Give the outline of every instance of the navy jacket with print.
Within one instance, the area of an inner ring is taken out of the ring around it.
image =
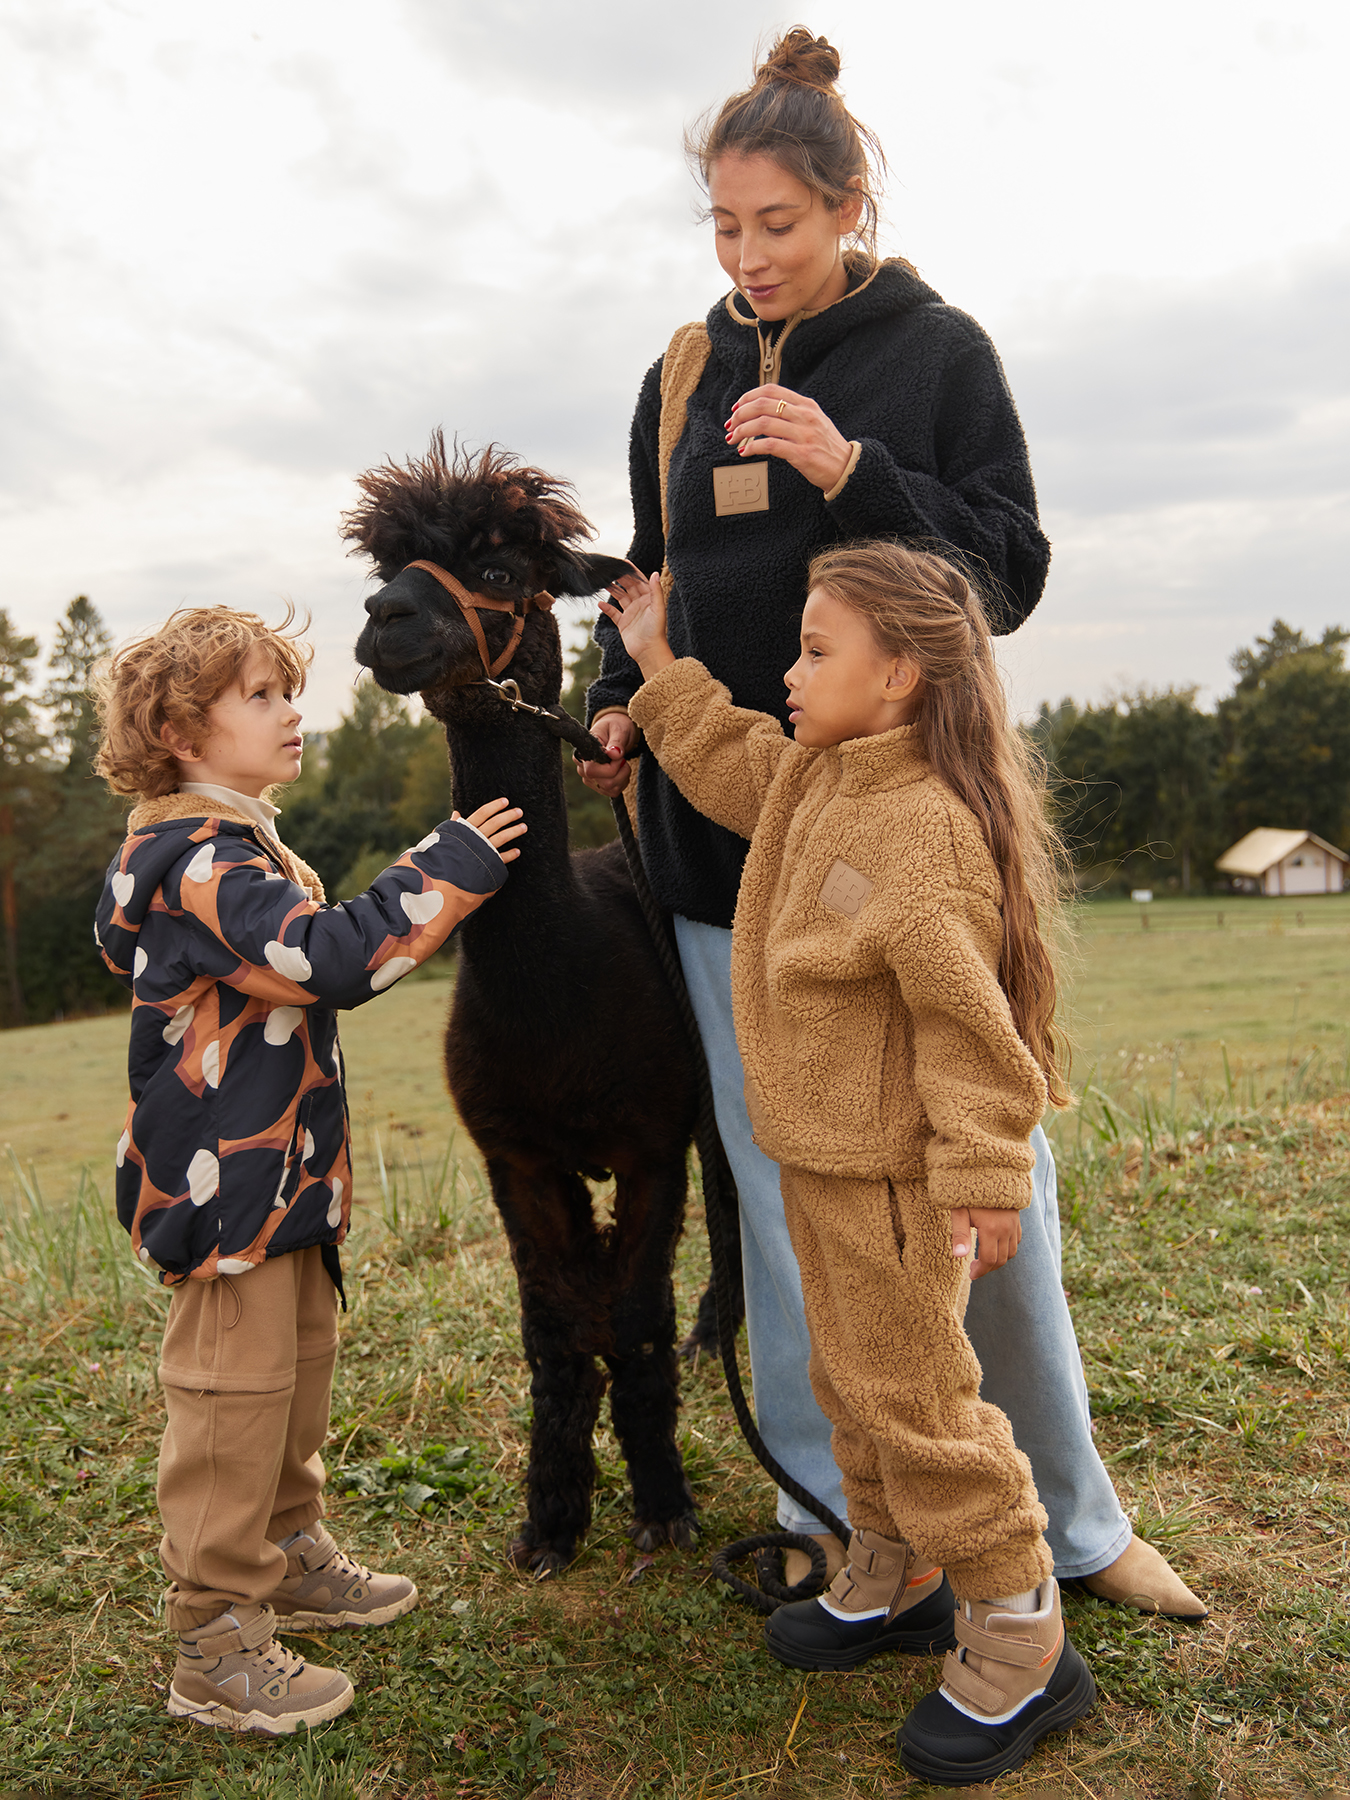
[[[456,925],[504,883],[507,867],[482,838],[463,822],[444,822],[379,876],[365,895],[328,907],[287,876],[297,863],[260,829],[241,819],[202,815],[156,818],[155,813],[202,803],[177,794],[136,809],[128,837],[110,868],[97,912],[96,935],[106,963],[134,992],[129,1055],[130,1107],[117,1155],[117,1211],[140,1259],[158,1267],[166,1284],[242,1272],[270,1257],[345,1238],[351,1201],[350,1141],[335,1011],[366,1002],[436,951]]]

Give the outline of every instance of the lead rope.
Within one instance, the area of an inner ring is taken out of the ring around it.
[[[631,880],[659,962],[670,985],[694,1061],[697,1107],[695,1140],[699,1155],[710,1249],[720,1357],[733,1410],[744,1439],[769,1477],[846,1544],[850,1527],[778,1464],[762,1439],[743,1389],[736,1353],[737,1322],[732,1310],[731,1239],[728,1223],[737,1204],[737,1194],[717,1128],[710,1072],[668,918],[651,891],[625,803],[618,797],[611,804]],[[824,1589],[827,1564],[824,1549],[809,1536],[787,1530],[752,1535],[718,1550],[711,1559],[711,1573],[761,1611],[771,1614],[779,1605],[813,1597]],[[580,760],[606,762],[608,753],[586,728],[559,705],[541,709],[522,700],[516,682],[488,681],[482,683],[494,689],[505,704],[536,717],[551,734],[569,743]],[[798,1583],[787,1587],[782,1580],[782,1550],[798,1548],[810,1557],[811,1572]],[[759,1583],[758,1587],[733,1575],[729,1565],[753,1556]]]
[[[727,1387],[741,1432],[759,1463],[776,1484],[823,1522],[845,1544],[850,1528],[782,1468],[763,1441],[743,1390],[736,1354],[737,1319],[733,1316],[729,1221],[738,1199],[716,1123],[711,1076],[667,915],[659,906],[649,886],[626,805],[620,796],[612,801],[616,824],[636,893],[657,954],[671,987],[693,1055],[698,1105],[695,1137],[700,1163],[711,1259],[720,1354]],[[779,1530],[746,1537],[716,1552],[711,1560],[712,1574],[762,1611],[771,1614],[779,1605],[813,1597],[825,1587],[826,1561],[824,1549],[808,1535]],[[811,1572],[791,1588],[783,1584],[781,1551],[793,1547],[809,1554]],[[728,1565],[753,1555],[759,1583],[758,1587],[736,1577]]]

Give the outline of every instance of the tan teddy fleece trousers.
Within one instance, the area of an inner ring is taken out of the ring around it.
[[[809,1372],[816,1398],[833,1425],[832,1450],[842,1474],[851,1525],[909,1542],[919,1554],[944,1568],[959,1600],[986,1600],[1026,1592],[1050,1575],[1053,1561],[1041,1533],[1046,1521],[1026,1457],[1016,1449],[1006,1415],[979,1398],[981,1370],[962,1325],[969,1291],[968,1260],[952,1257],[949,1214],[934,1208],[923,1184],[837,1178],[783,1166],[781,1185],[789,1231],[800,1268],[812,1349]]]
[[[325,1469],[319,1452],[327,1432],[337,1341],[335,1289],[317,1247],[269,1259],[245,1275],[187,1282],[174,1289],[159,1366],[168,1418],[159,1458],[158,1501],[164,1532],[159,1553],[171,1586],[166,1597],[167,1622],[174,1631],[189,1631],[236,1605],[263,1601],[287,1575],[287,1558],[276,1542],[322,1518]]]

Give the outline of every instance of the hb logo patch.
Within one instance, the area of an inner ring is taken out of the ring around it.
[[[819,898],[823,905],[851,919],[856,918],[873,889],[873,881],[837,857],[830,868],[820,891]]]
[[[716,516],[724,516],[769,510],[767,460],[760,461],[714,467],[713,472],[713,487]]]

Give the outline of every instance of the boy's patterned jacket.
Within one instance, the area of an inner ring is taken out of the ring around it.
[[[134,992],[129,1055],[130,1107],[117,1152],[117,1211],[140,1259],[158,1266],[165,1284],[243,1273],[269,1256],[344,1240],[351,1201],[350,1143],[335,1011],[363,1004],[433,953],[459,922],[505,882],[507,867],[481,836],[463,822],[443,823],[402,856],[362,896],[330,908],[313,873],[246,816],[186,793],[138,805],[100,899],[94,931],[106,963]]]

